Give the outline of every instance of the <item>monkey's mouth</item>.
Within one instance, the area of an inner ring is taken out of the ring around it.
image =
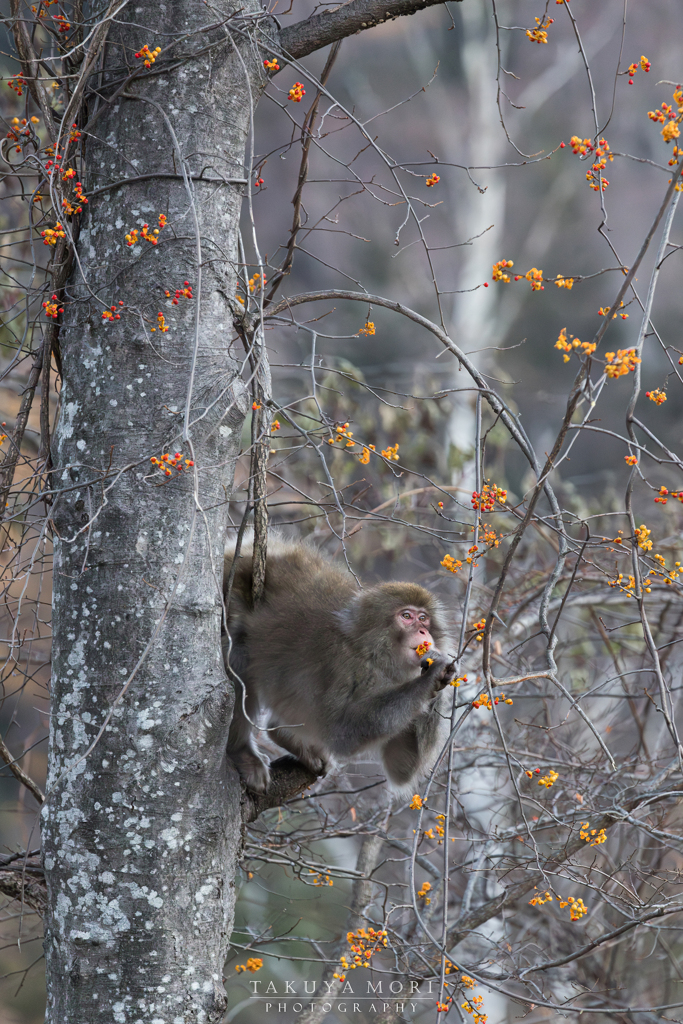
[[[411,644],[409,649],[414,656],[417,662],[420,663],[425,656],[433,656],[439,653],[430,636],[428,639],[422,639],[417,643]]]

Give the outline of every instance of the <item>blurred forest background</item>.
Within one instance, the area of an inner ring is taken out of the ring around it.
[[[524,33],[544,11],[542,2],[507,0],[495,5],[501,25],[517,27],[497,34],[490,2],[465,0],[393,22],[344,41],[326,88],[374,134],[382,151],[404,168],[400,178],[421,211],[423,231],[431,248],[431,268],[412,222],[394,239],[405,213],[383,161],[335,108],[324,119],[324,149],[313,144],[304,199],[305,224],[284,293],[363,285],[370,292],[396,299],[439,322],[432,276],[438,279],[443,320],[450,335],[487,373],[521,420],[539,455],[551,447],[575,371],[554,347],[561,329],[588,342],[600,324],[597,310],[611,302],[620,284],[619,260],[629,266],[663,198],[671,152],[646,114],[669,98],[681,74],[680,8],[670,0],[631,5],[622,41],[622,0],[571,0],[593,74],[599,123],[616,159],[607,165],[606,219],[603,225],[600,196],[586,185],[586,164],[571,152],[570,136],[594,136],[589,85],[570,21],[554,3],[547,45],[535,45]],[[452,488],[473,489],[474,400],[464,375],[428,334],[386,310],[339,302],[305,308],[324,318],[316,322],[317,379],[329,419],[350,423],[356,438],[379,449],[398,444],[406,474],[393,473],[386,465],[365,467],[338,450],[334,464],[336,485],[371,509],[387,503],[389,518],[397,495],[426,488],[426,477]],[[313,839],[316,856],[340,869],[333,886],[303,886],[300,879],[273,864],[245,877],[238,910],[237,933],[293,930],[305,915],[306,934],[324,943],[343,930],[350,885],[343,872],[355,866],[357,848],[350,839]],[[277,266],[288,237],[301,157],[285,101],[294,75],[287,69],[274,78],[256,113],[254,167],[265,183],[254,191],[253,208],[260,249]],[[415,578],[453,600],[455,582],[438,566],[448,549],[419,527],[434,518],[435,493],[424,491],[402,501],[394,521],[366,522],[346,545],[351,565],[365,578]],[[579,518],[620,511],[628,473],[622,443],[601,433],[582,433],[554,479],[561,503]],[[12,699],[12,662],[3,679],[7,692],[0,727],[10,749],[31,748],[21,764],[42,785],[44,780],[48,639],[22,651],[31,683]],[[36,916],[27,918],[19,951],[7,910],[0,956],[0,1024],[38,1024],[44,1015],[40,931]],[[273,366],[275,397],[286,407],[309,388],[311,332],[271,325],[267,338]],[[38,848],[35,805],[5,768],[0,771],[0,853]],[[680,257],[676,252],[664,264],[654,317],[659,334],[678,362],[681,316]],[[488,474],[517,501],[530,485],[528,464],[493,429],[487,450]],[[291,488],[271,497],[271,519],[340,553],[319,511],[293,504]],[[297,443],[284,428],[273,443],[272,471],[310,488],[319,471],[311,460],[296,461]],[[532,291],[527,281],[492,283],[492,263],[513,259],[515,274],[542,267],[544,278],[580,277],[571,290],[546,283],[543,291]],[[679,537],[680,505],[656,506],[646,490],[636,496],[636,507],[661,538]],[[659,407],[643,401],[642,419],[655,418],[659,435],[673,448],[683,440],[679,403],[674,399]],[[613,380],[600,400],[599,426],[622,431],[628,383]],[[246,974],[231,979],[229,1019],[251,1024],[263,1020],[262,1008],[250,1001]],[[672,369],[663,349],[652,344],[643,365],[643,388],[664,387]],[[0,383],[0,417],[11,428],[18,411],[22,365]],[[0,222],[7,247],[17,222],[16,181],[6,180]],[[639,315],[612,324],[607,348],[636,345]],[[311,977],[309,966],[270,958],[268,978]],[[614,78],[623,46],[622,69],[645,53],[654,65],[628,85],[626,76]],[[312,9],[302,0],[294,0],[286,13],[274,6],[283,26],[302,18]],[[49,594],[38,594],[38,574],[26,584],[45,624],[49,622]],[[491,1024],[518,1017],[520,1011],[502,1001],[488,1003]],[[3,82],[0,109],[6,123],[20,111],[15,95]],[[36,404],[25,440],[27,457],[40,437]],[[589,679],[591,651],[576,652],[575,671]],[[497,46],[506,74],[501,75],[503,126],[497,105]],[[9,276],[2,281],[2,309],[17,301]],[[638,275],[644,292],[656,251],[653,246]],[[3,80],[15,73],[5,38],[1,68]],[[247,262],[254,260],[246,202],[244,231]],[[306,59],[306,65],[319,75],[326,58],[325,52]],[[6,342],[0,357],[9,368],[16,351]],[[358,336],[367,313],[377,332]],[[655,486],[676,484],[662,467]],[[425,188],[425,180],[434,170],[441,176],[437,187]],[[20,627],[5,617],[3,637]],[[683,246],[679,223],[671,241]],[[290,944],[287,954],[308,955]],[[322,97],[319,118],[331,103]]]

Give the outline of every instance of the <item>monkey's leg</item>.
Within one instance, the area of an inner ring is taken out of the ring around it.
[[[414,724],[387,742],[382,749],[382,759],[387,776],[391,782],[397,786],[407,785],[417,774],[421,765],[422,758],[418,738],[418,732]]]
[[[243,706],[243,684],[235,679],[235,703],[227,747],[227,752],[248,788],[257,793],[265,792],[271,779],[266,759],[257,748],[249,719],[254,722],[259,712],[258,701],[247,691]]]
[[[329,761],[321,750],[311,745],[307,745],[299,738],[294,730],[279,727],[269,731],[269,736],[280,746],[292,754],[316,775],[325,775],[330,768]]]

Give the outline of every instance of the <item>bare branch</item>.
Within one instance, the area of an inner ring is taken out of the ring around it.
[[[323,47],[360,31],[371,28],[397,18],[413,14],[436,4],[441,4],[444,0],[396,0],[386,3],[381,0],[352,0],[352,2],[340,4],[337,8],[312,17],[297,23],[283,30],[280,35],[280,42],[283,50],[292,58],[299,59]]]

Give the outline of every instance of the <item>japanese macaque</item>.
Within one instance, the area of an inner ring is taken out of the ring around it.
[[[268,545],[264,598],[254,610],[251,601],[252,570],[251,543],[244,544],[234,577],[224,648],[226,667],[235,684],[236,698],[227,751],[249,789],[260,794],[270,783],[267,758],[256,746],[252,727],[261,712],[267,713],[270,738],[318,775],[326,773],[332,765],[368,750],[378,753],[393,789],[404,790],[430,768],[439,750],[444,719],[439,710],[439,694],[455,675],[453,660],[438,650],[446,641],[441,606],[429,591],[414,583],[384,583],[359,591],[352,578],[306,544],[282,541],[271,534]],[[226,554],[225,577],[227,581],[234,557]]]

